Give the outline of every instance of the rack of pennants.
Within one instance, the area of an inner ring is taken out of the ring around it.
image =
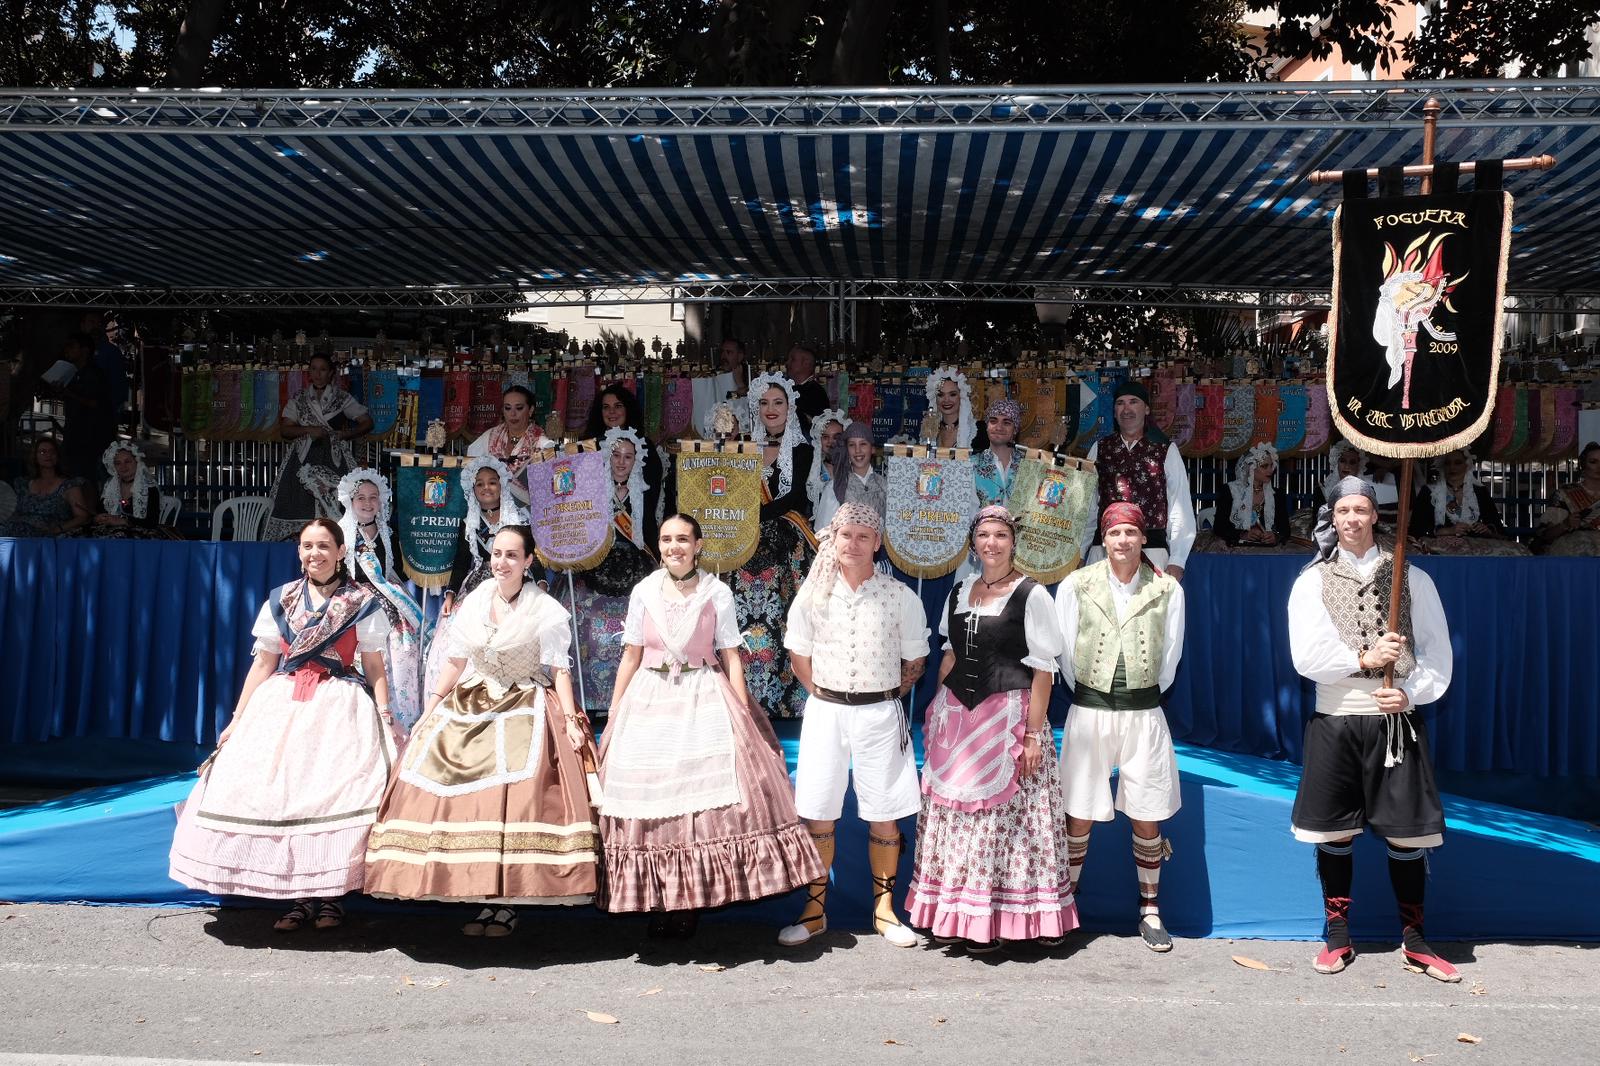
[[[542,425],[557,411],[570,436],[582,435],[596,392],[613,382],[630,389],[642,408],[644,436],[658,441],[697,436],[699,415],[717,401],[711,375],[685,363],[647,362],[612,368],[563,356],[557,359],[427,367],[367,363],[341,366],[337,382],[370,410],[378,443],[391,448],[422,447],[429,422],[442,419],[450,440],[466,443],[498,423],[501,394],[511,384],[524,385],[535,395],[535,419]],[[1333,441],[1326,391],[1320,378],[1249,380],[1189,376],[1183,366],[1169,366],[1138,375],[1151,395],[1151,422],[1186,458],[1236,457],[1260,442],[1270,443],[1285,457],[1319,455]],[[1049,449],[1058,426],[1064,425],[1064,451],[1080,454],[1114,429],[1112,391],[1131,373],[1124,367],[1094,368],[1044,360],[1003,367],[965,365],[976,422],[981,426],[988,404],[1008,394],[1024,408],[1019,443]],[[195,439],[218,441],[276,441],[278,417],[287,401],[307,384],[305,368],[225,363],[184,367],[175,403],[152,406],[152,422]],[[1500,386],[1490,429],[1473,449],[1479,460],[1554,464],[1577,454],[1579,407],[1595,400],[1596,381],[1558,383],[1510,383]],[[831,363],[818,369],[832,407],[846,410],[854,421],[869,417],[878,443],[916,440],[926,408],[927,366],[883,372],[852,371]]]

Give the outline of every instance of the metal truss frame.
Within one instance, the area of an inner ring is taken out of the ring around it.
[[[304,289],[258,290],[206,289],[174,290],[110,288],[0,287],[0,306],[61,307],[101,306],[135,310],[205,309],[223,311],[458,310],[480,312],[516,312],[542,307],[725,302],[830,302],[840,335],[854,333],[856,304],[868,301],[986,302],[1196,309],[1226,308],[1273,313],[1317,312],[1329,307],[1329,294],[1325,291],[1253,292],[1205,286],[1149,287],[1107,285],[1066,286],[983,282],[802,279],[702,282],[680,286],[527,289],[478,287],[346,290]],[[1600,313],[1600,293],[1565,294],[1513,293],[1505,308],[1506,314]]]
[[[1500,81],[1203,84],[1058,87],[895,87],[828,89],[597,89],[560,91],[408,90],[0,90],[0,131],[70,131],[76,133],[174,132],[245,136],[289,132],[299,136],[513,131],[526,133],[659,135],[730,132],[1071,130],[1136,125],[1256,128],[1264,125],[1333,129],[1388,127],[1421,128],[1422,108],[1430,98],[1441,103],[1440,127],[1577,125],[1600,121],[1600,79]]]

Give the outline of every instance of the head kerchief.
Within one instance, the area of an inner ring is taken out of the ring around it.
[[[1117,525],[1130,524],[1144,530],[1145,522],[1142,508],[1135,503],[1124,501],[1116,501],[1106,507],[1100,519],[1100,530],[1102,534]]]

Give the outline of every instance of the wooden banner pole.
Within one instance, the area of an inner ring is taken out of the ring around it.
[[[1401,459],[1398,483],[1399,494],[1387,628],[1387,632],[1399,632],[1402,594],[1406,577],[1406,551],[1413,490],[1413,459]],[[1421,178],[1421,193],[1427,196],[1432,190],[1432,166],[1434,159],[1438,116],[1442,108],[1437,99],[1429,99],[1424,106],[1423,165],[1428,168]],[[1394,688],[1394,665],[1390,664],[1385,668],[1384,687]]]
[[[1526,157],[1503,160],[1501,166],[1503,171],[1540,170],[1552,169],[1558,162],[1556,157],[1546,154],[1535,157]],[[1342,181],[1345,172],[1336,170],[1320,170],[1311,172],[1307,179],[1311,184],[1328,184]],[[1407,178],[1430,178],[1433,172],[1433,163],[1405,166],[1402,175]],[[1473,174],[1478,164],[1472,161],[1460,163],[1460,174]],[[1365,173],[1369,180],[1376,180],[1380,174],[1380,168],[1367,168]],[[1428,122],[1426,107],[1424,122]]]

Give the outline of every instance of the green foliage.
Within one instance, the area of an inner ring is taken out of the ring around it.
[[[1420,40],[1409,38],[1403,43],[1404,56],[1414,64],[1411,76],[1419,78],[1499,78],[1503,67],[1516,63],[1521,77],[1547,77],[1577,74],[1577,66],[1591,54],[1586,31],[1600,21],[1600,5],[1570,0],[1456,0],[1435,13]]]
[[[0,85],[31,87],[68,87],[115,83],[122,75],[122,56],[115,39],[115,25],[100,5],[89,0],[49,3],[12,1],[4,5],[5,17],[0,26]]]
[[[1600,5],[1572,0],[1431,0],[1421,32],[1398,37],[1393,27],[1397,6],[1392,0],[1292,0],[1274,5],[1250,1],[1253,11],[1276,5],[1281,22],[1267,34],[1267,52],[1283,57],[1324,59],[1337,52],[1344,60],[1367,69],[1389,72],[1403,59],[1413,64],[1406,76],[1417,79],[1498,79],[1508,67],[1523,77],[1547,77],[1567,73],[1590,54],[1586,31],[1600,21]]]

